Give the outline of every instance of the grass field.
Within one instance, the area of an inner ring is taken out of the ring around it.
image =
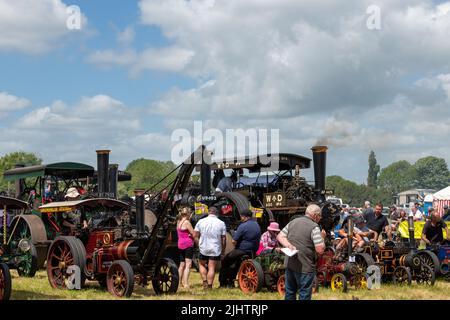
[[[321,289],[319,293],[313,295],[313,299],[322,300],[350,300],[354,299],[389,300],[450,300],[450,283],[439,279],[433,287],[427,287],[414,284],[409,287],[398,287],[386,284],[382,285],[381,289],[375,290],[358,290],[351,289],[346,293],[336,293],[327,288]],[[12,270],[13,282],[13,290],[11,299],[16,300],[53,300],[57,299],[70,300],[110,300],[115,298],[112,295],[100,288],[96,282],[87,282],[86,287],[81,290],[62,290],[52,289],[48,283],[47,276],[45,271],[39,271],[34,278],[20,278],[16,272]],[[243,294],[238,288],[230,289],[219,289],[216,277],[215,289],[207,291],[202,289],[200,277],[197,272],[192,272],[190,281],[192,286],[189,290],[180,288],[176,295],[162,296],[156,296],[151,287],[145,288],[136,286],[131,299],[173,300],[177,299],[182,300],[186,299],[193,300],[277,300],[283,299],[276,293],[264,291],[256,294],[248,295]]]

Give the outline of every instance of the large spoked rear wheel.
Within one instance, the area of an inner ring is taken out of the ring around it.
[[[51,245],[47,257],[47,274],[50,285],[54,288],[63,289],[67,289],[67,282],[70,276],[68,269],[71,266],[76,266],[80,269],[81,285],[83,284],[84,274],[84,269],[86,261],[85,253],[79,249],[82,244],[80,240],[74,237],[68,236],[62,236],[56,238]]]
[[[34,277],[35,274],[38,268],[38,257],[36,249],[36,248],[30,241],[29,246],[29,250],[20,257],[20,262],[17,267],[17,271],[20,277]]]
[[[35,215],[31,214],[21,215],[14,217],[11,223],[11,228],[14,230],[12,236],[17,243],[24,238],[34,244],[41,243],[47,241],[47,235],[45,226],[41,218]],[[38,269],[43,268],[47,257],[47,248],[44,246],[39,246],[36,248],[37,252],[37,265]]]
[[[108,270],[106,281],[106,285],[109,292],[113,295],[117,297],[130,297],[133,291],[134,287],[134,274],[133,270],[131,266],[127,261],[123,260],[118,260],[113,262],[113,263]]]
[[[363,275],[365,275],[367,271],[368,267],[375,264],[374,259],[369,254],[365,253],[355,253],[354,256],[355,260],[355,264],[358,269],[358,272]]]
[[[435,273],[433,269],[428,265],[422,265],[420,270],[416,272],[415,277],[416,282],[419,284],[433,286],[435,282]]]
[[[152,281],[153,288],[156,294],[160,295],[161,294],[173,294],[177,292],[179,283],[179,275],[177,265],[171,259],[167,258],[163,258],[157,267],[155,275]]]
[[[418,257],[419,256],[422,263],[427,265],[431,267],[435,274],[438,274],[440,271],[440,263],[439,259],[434,252],[427,250],[421,250],[417,252]]]
[[[11,277],[8,266],[5,264],[0,264],[0,300],[9,300],[11,292]]]
[[[412,279],[411,273],[409,269],[410,268],[408,268],[404,266],[399,266],[394,269],[392,280],[393,280],[393,284],[398,285],[404,286],[405,285],[411,285]]]
[[[347,279],[344,274],[340,273],[337,273],[333,275],[331,279],[331,287],[332,291],[343,292],[347,292]]]
[[[262,288],[264,280],[264,273],[261,266],[257,261],[248,259],[242,262],[238,272],[238,281],[240,289],[246,294],[259,292]]]

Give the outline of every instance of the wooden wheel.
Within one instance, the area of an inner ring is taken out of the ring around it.
[[[6,264],[0,263],[0,300],[9,300],[11,292],[11,277],[8,266]]]
[[[284,297],[285,295],[285,275],[283,274],[278,278],[277,285],[277,291],[280,295]]]
[[[393,283],[397,285],[411,285],[412,277],[409,268],[403,266],[399,266],[394,269],[393,276]]]
[[[261,266],[257,261],[248,259],[242,262],[238,274],[238,281],[240,289],[245,293],[254,293],[259,292],[262,288],[264,280],[264,273]]]
[[[177,292],[179,283],[179,275],[177,265],[171,259],[167,258],[163,258],[157,267],[155,275],[152,281],[153,288],[156,294],[173,294]]]
[[[344,274],[340,273],[337,273],[333,275],[331,279],[331,287],[332,291],[348,292],[347,291],[347,279]]]
[[[131,266],[127,261],[123,260],[118,260],[113,262],[113,263],[108,270],[106,281],[106,285],[109,292],[113,295],[117,297],[130,297],[133,291],[134,287],[134,274],[133,270]]]

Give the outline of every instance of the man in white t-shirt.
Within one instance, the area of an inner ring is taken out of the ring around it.
[[[203,282],[203,287],[206,289],[211,289],[213,285],[217,261],[220,261],[221,257],[224,253],[226,244],[226,228],[225,223],[218,218],[218,209],[210,206],[208,216],[200,220],[196,225],[194,231],[194,236],[199,246],[199,269]],[[205,268],[207,264],[208,269]]]

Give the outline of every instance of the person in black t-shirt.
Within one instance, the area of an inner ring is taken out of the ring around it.
[[[367,227],[371,230],[375,231],[378,235],[382,234],[382,232],[386,232],[387,236],[389,240],[392,240],[392,234],[391,229],[389,225],[388,218],[387,220],[386,216],[382,215],[383,206],[380,202],[375,206],[375,210],[373,213],[369,212],[364,213],[364,218],[367,222]]]
[[[450,241],[450,235],[449,230],[447,226],[440,216],[438,212],[433,209],[435,208],[429,208],[428,212],[431,217],[431,220],[425,223],[422,232],[422,239],[427,245],[434,244],[438,244],[442,243],[444,239],[442,229],[446,231],[447,240]]]

